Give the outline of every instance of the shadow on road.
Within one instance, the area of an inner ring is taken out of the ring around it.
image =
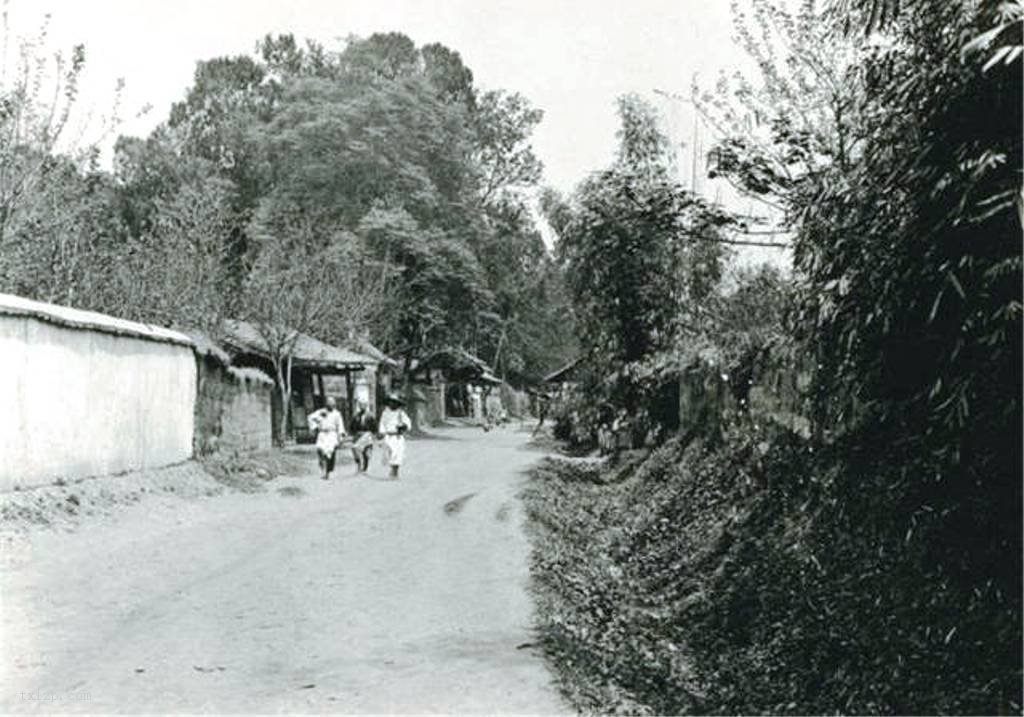
[[[468,493],[445,503],[443,507],[445,513],[449,515],[453,515],[458,513],[466,506],[464,505],[478,493],[473,492],[472,493]]]

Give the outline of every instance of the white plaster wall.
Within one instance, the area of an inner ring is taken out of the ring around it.
[[[191,347],[183,345],[56,325],[33,317],[0,315],[0,491],[50,483],[59,478],[79,478],[168,465],[188,459],[192,452],[197,367]]]

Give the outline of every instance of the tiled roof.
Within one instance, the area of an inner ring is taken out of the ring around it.
[[[398,361],[392,358],[376,347],[367,340],[363,339],[354,339],[348,343],[350,348],[360,353],[367,355],[376,359],[381,363],[396,367],[400,364]]]
[[[293,354],[293,360],[298,364],[321,366],[377,366],[380,362],[376,358],[347,349],[328,344],[306,334],[299,334]],[[265,355],[268,351],[267,343],[256,328],[250,322],[230,320],[225,323],[225,343],[250,352]]]
[[[544,377],[544,381],[557,383],[558,382],[572,380],[572,376],[573,372],[582,361],[582,357],[576,359],[554,372]]]

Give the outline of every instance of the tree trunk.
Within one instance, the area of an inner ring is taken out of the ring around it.
[[[346,370],[344,375],[346,390],[346,404],[347,408],[345,421],[349,422],[354,414],[355,403],[354,390],[354,383],[351,370]]]
[[[282,410],[275,440],[279,446],[283,446],[287,439],[291,406],[290,402],[292,391],[291,371],[293,358],[289,355],[283,359],[279,358],[274,361],[277,374],[279,391],[282,401]]]
[[[500,336],[493,363],[493,368],[497,374],[499,370],[499,362],[501,358],[502,349],[504,345],[506,337],[506,330],[503,326],[502,332]],[[504,371],[498,375],[503,379],[505,378]]]
[[[291,422],[291,397],[293,392],[292,377],[292,357],[290,353],[287,357],[285,367],[285,385],[287,404],[288,408],[283,417],[284,421],[285,440],[289,439],[288,432],[288,427]]]
[[[406,411],[410,418],[412,425],[410,432],[416,434],[420,433],[419,416],[419,412],[416,405],[416,398],[412,380],[411,363],[411,359],[406,355],[402,381],[403,380],[402,394],[404,397],[406,405]]]

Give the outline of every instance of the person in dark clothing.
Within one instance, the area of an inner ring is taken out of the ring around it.
[[[353,441],[351,450],[356,466],[357,473],[367,471],[373,448],[374,438],[377,428],[377,423],[373,414],[369,412],[366,401],[358,400],[356,409],[349,426]]]
[[[551,404],[552,397],[547,393],[539,392],[535,394],[537,398],[538,422],[531,435],[536,435],[542,428]]]

